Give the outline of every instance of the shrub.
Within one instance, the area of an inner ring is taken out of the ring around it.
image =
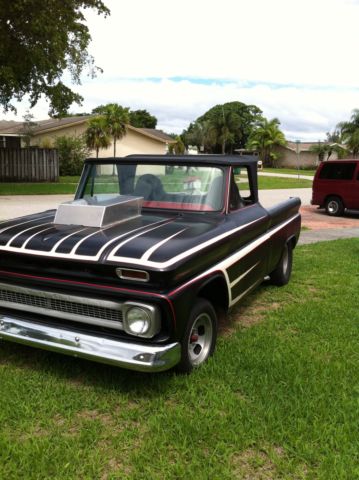
[[[89,151],[83,138],[79,136],[59,136],[55,142],[55,147],[58,150],[60,163],[60,176],[69,176],[80,175],[82,170],[84,161],[89,155]]]

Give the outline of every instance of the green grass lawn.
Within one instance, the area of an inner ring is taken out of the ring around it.
[[[231,313],[229,326],[220,333],[216,353],[207,365],[187,377],[170,373],[152,375],[135,373],[3,342],[0,346],[0,479],[19,479],[206,479],[296,479],[359,479],[358,426],[359,392],[359,353],[358,269],[359,239],[352,239],[307,245],[296,248],[292,281],[285,287],[262,286]]]
[[[265,168],[261,171],[271,173],[282,173],[289,174],[298,175],[298,170],[296,169],[282,168]],[[299,174],[301,175],[314,176],[315,172],[315,170],[311,170],[299,169]]]
[[[78,176],[67,176],[63,177],[60,177],[58,183],[8,183],[0,182],[0,195],[31,195],[54,194],[74,194],[76,190],[79,178]]]
[[[306,180],[294,178],[267,177],[263,176],[258,176],[258,187],[260,190],[267,189],[278,189],[301,188],[312,188],[312,180]]]

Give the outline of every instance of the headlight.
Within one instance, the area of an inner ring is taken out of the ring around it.
[[[125,302],[124,317],[123,325],[126,333],[146,338],[151,338],[159,332],[160,328],[160,316],[157,307],[149,305],[138,304],[130,302]]]
[[[141,335],[145,334],[149,330],[151,323],[150,318],[147,312],[141,308],[137,307],[131,307],[127,312],[127,317],[126,315],[127,322],[127,326],[130,332],[137,335]]]

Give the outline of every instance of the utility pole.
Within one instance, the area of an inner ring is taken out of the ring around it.
[[[298,179],[300,178],[299,169],[300,169],[299,158],[300,148],[299,150],[300,146],[300,140],[296,140],[296,153],[297,167],[298,175]]]

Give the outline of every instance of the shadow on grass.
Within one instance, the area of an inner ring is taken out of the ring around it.
[[[6,365],[16,369],[29,370],[34,373],[44,374],[44,376],[67,382],[71,385],[77,385],[81,388],[88,387],[105,390],[109,392],[121,390],[121,392],[136,395],[136,397],[156,397],[164,393],[168,384],[176,374],[172,371],[160,373],[145,373],[128,370],[113,366],[98,363],[57,353],[25,346],[15,343],[0,341],[0,365]]]

